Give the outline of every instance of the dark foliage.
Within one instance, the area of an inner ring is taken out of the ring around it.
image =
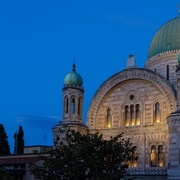
[[[101,134],[97,133],[93,134],[88,133],[86,134],[81,134],[78,132],[68,129],[66,129],[66,141],[61,141],[55,149],[51,151],[50,156],[44,159],[44,163],[41,167],[34,164],[30,167],[31,171],[37,178],[41,178],[45,180],[74,179],[110,179],[119,179],[125,175],[127,170],[128,166],[127,162],[133,160],[133,147],[132,147],[129,139],[124,139],[122,134],[117,135],[116,137],[112,137],[108,140],[104,140]]]
[[[23,154],[24,148],[24,134],[22,126],[19,126],[18,133],[15,133],[14,136],[15,141],[14,152],[16,154]]]
[[[8,141],[8,137],[7,136],[3,125],[1,123],[0,125],[0,153],[1,157],[3,155],[9,155],[10,153],[10,149]]]
[[[0,179],[3,180],[13,180],[13,179],[5,168],[4,166],[0,166]]]

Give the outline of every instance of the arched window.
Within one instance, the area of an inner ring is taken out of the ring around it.
[[[169,65],[167,65],[166,70],[166,79],[169,80]]]
[[[75,98],[72,98],[71,105],[71,111],[73,115],[75,112]]]
[[[78,114],[80,117],[81,113],[81,99],[79,97],[78,102]]]
[[[135,120],[135,118],[134,114],[135,116],[134,109],[134,105],[131,105],[130,108],[130,125],[133,126],[135,125],[135,121],[134,123]]]
[[[109,128],[113,127],[112,126],[112,119],[111,110],[109,109],[107,109],[106,123],[106,127]]]
[[[154,122],[156,123],[160,123],[161,117],[160,107],[160,103],[158,101],[155,105],[154,112]]]
[[[153,146],[151,148],[150,161],[151,167],[156,167],[157,165],[157,159],[156,152],[156,148],[157,147]]]
[[[125,112],[124,119],[124,126],[129,126],[129,116],[128,118],[129,111],[129,107],[127,106],[125,106],[125,110],[124,114]]]
[[[127,161],[127,164],[131,167],[137,167],[138,163],[138,161],[137,163],[138,157],[137,146],[134,146],[133,149],[131,156],[132,156],[132,160],[130,161],[131,160]]]
[[[163,147],[161,144],[158,148],[158,166],[160,167],[164,167],[165,163],[165,155],[163,151]]]
[[[136,104],[136,120],[135,124],[138,125],[140,125],[140,105],[138,104]]]
[[[124,126],[135,126],[140,125],[140,120],[141,116],[140,105],[138,104],[135,105],[131,104],[130,106],[126,105],[124,111]]]
[[[138,163],[137,161],[138,159],[138,155],[137,146],[134,146],[133,148],[133,152],[132,157],[133,155],[132,161],[132,165],[130,166],[134,167],[137,167]]]
[[[67,114],[68,113],[69,103],[69,101],[67,95],[64,99],[64,103],[65,113]]]

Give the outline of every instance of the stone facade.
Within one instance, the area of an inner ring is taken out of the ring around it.
[[[140,126],[145,125],[154,125],[153,116],[153,111],[155,103],[159,101],[161,108],[161,115],[160,124],[167,123],[166,117],[172,112],[176,110],[176,102],[175,93],[171,85],[167,82],[159,75],[149,70],[145,69],[131,68],[133,69],[128,69],[121,72],[117,73],[111,77],[99,88],[94,97],[92,101],[88,112],[87,119],[87,125],[90,129],[97,128],[97,129],[102,128],[106,128],[105,121],[104,122],[106,115],[106,111],[109,107],[112,111],[112,127],[123,127],[123,118],[126,104],[127,106],[139,104],[140,112]],[[131,99],[132,96],[135,99]]]
[[[178,111],[173,113],[168,117],[169,131],[169,164],[168,175],[171,177],[180,177],[180,111]]]
[[[67,126],[71,129],[78,131],[82,133],[86,133],[88,129],[83,123],[82,113],[83,111],[84,93],[84,89],[82,85],[82,80],[81,76],[77,73],[76,72],[76,67],[74,63],[72,67],[72,72],[66,75],[63,90],[63,95],[62,93],[63,99],[63,114],[62,121],[54,127],[52,128],[54,140],[54,146],[58,146],[60,141],[65,141],[65,133],[59,132],[65,130],[64,127]]]
[[[165,81],[162,77],[150,70],[146,69],[133,68],[129,68],[125,70],[115,74],[106,81],[104,83],[98,90],[93,99],[88,112],[87,121],[87,125],[92,132],[95,130],[103,134],[105,139],[111,136],[114,136],[123,131],[126,137],[130,137],[132,143],[137,147],[138,157],[138,161],[136,165],[140,168],[161,167],[168,167],[168,129],[167,118],[170,113],[176,110],[176,102],[175,93],[170,83]],[[155,107],[158,102],[160,111],[159,118],[155,117]],[[107,126],[108,110],[110,110],[110,127]],[[152,148],[154,148],[154,161],[152,158]],[[127,112],[125,108],[129,108]],[[162,152],[158,149],[162,148]],[[127,115],[127,123],[126,120],[126,113]]]
[[[131,174],[148,175],[164,175],[168,172],[169,177],[173,177],[180,178],[180,92],[180,33],[178,36],[180,25],[180,16],[169,21],[166,27],[162,26],[158,31],[159,36],[153,40],[153,48],[149,51],[154,53],[149,56],[144,68],[137,68],[134,56],[131,54],[127,60],[127,65],[126,69],[116,73],[107,79],[97,90],[90,104],[86,121],[86,127],[83,123],[82,114],[82,108],[84,95],[84,91],[82,87],[82,81],[76,84],[65,84],[63,91],[63,104],[64,106],[62,122],[53,128],[54,137],[58,135],[59,129],[65,124],[72,128],[75,128],[83,133],[88,130],[92,133],[97,132],[101,133],[105,139],[109,138],[123,132],[125,137],[129,138],[135,147],[138,155],[138,160],[130,165],[130,170]],[[70,80],[68,74],[68,82],[75,82],[71,80],[77,79],[74,75]],[[75,108],[73,113],[72,106],[75,102]],[[166,42],[164,42],[164,37],[167,37]],[[163,52],[155,51],[158,50],[163,50]]]
[[[168,66],[169,68],[169,76],[168,81],[169,79],[171,83],[175,83],[176,79],[176,72],[175,74],[177,62],[177,58],[179,54],[180,50],[171,50],[173,51],[168,51],[164,53],[161,53],[157,55],[152,57],[146,62],[145,67],[146,68],[156,72],[157,73],[166,79],[167,79],[167,73],[166,71]]]

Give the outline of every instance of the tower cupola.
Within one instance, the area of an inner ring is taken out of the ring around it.
[[[83,107],[84,95],[83,80],[81,76],[81,75],[76,72],[76,67],[75,63],[73,63],[72,68],[72,72],[68,73],[65,77],[64,79],[63,96],[63,117],[62,122],[64,123],[77,124],[83,124],[82,111]]]
[[[82,86],[83,84],[83,80],[81,76],[81,75],[76,72],[76,66],[73,62],[72,68],[72,72],[69,73],[65,76],[64,81],[64,86]]]

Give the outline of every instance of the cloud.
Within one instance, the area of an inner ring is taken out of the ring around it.
[[[26,126],[30,128],[35,128],[40,129],[38,128],[45,130],[49,130],[54,126],[59,123],[60,119],[59,117],[53,116],[41,116],[29,114],[21,114],[23,115],[18,115],[16,119],[16,123],[20,124],[21,125]]]

